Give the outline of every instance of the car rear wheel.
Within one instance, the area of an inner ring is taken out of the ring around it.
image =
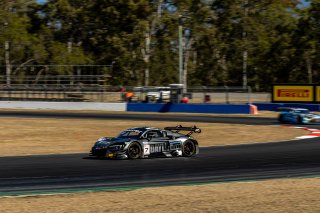
[[[139,144],[135,142],[134,142],[130,144],[127,150],[127,155],[129,159],[138,159],[141,155],[141,148]]]
[[[191,141],[192,140],[188,140],[184,142],[182,148],[182,156],[189,157],[190,157],[196,154],[196,146],[195,142]]]

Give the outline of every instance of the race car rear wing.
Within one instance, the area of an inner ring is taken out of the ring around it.
[[[175,127],[167,127],[163,128],[166,130],[173,131],[176,133],[177,133],[181,131],[188,131],[190,132],[186,135],[189,136],[193,133],[201,133],[201,129],[195,126],[191,127],[184,127],[181,125],[179,125]]]

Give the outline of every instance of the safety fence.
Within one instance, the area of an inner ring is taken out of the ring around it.
[[[20,65],[11,65],[10,68],[11,75],[0,75],[0,85],[4,84],[8,85],[15,84],[32,84],[45,85],[52,84],[56,85],[85,84],[96,84],[105,85],[110,84],[111,79],[110,75],[113,69],[113,65],[53,65],[47,64],[41,65],[24,64]],[[6,73],[8,68],[4,65],[0,65],[0,73]]]
[[[187,97],[188,99],[188,103],[192,103],[225,104],[239,103],[264,102],[270,102],[271,98],[271,93],[253,93],[250,87],[242,88],[244,87],[226,87],[228,86],[220,87],[212,87],[202,86],[200,87],[188,87],[187,92],[185,93],[181,93],[180,98]],[[169,87],[133,87],[129,89],[135,92],[135,97],[133,100],[136,102],[153,102],[157,103],[165,102],[170,100],[168,93],[173,93],[177,91]],[[163,97],[160,99],[160,95]]]
[[[257,102],[270,102],[270,93],[252,93],[249,87],[244,89],[239,87],[192,87],[188,88],[187,93],[182,93],[181,88],[163,87],[135,87],[113,86],[94,84],[59,84],[12,84],[8,85],[4,84],[0,84],[0,100],[5,101],[58,101],[81,102],[114,102],[116,103],[129,101],[129,99],[125,96],[130,90],[133,94],[130,100],[132,102],[165,103],[170,102],[179,103],[184,97],[188,98],[187,103],[228,104],[246,103]]]
[[[188,88],[188,93],[191,93],[193,97],[192,98],[194,103],[223,103],[227,104],[234,103],[241,103],[262,102],[270,102],[271,98],[270,93],[253,93],[250,86],[246,87],[231,87],[227,86],[219,87],[211,87],[203,86],[201,87],[194,87]]]
[[[0,85],[0,100],[6,100],[39,101],[59,101],[82,102],[124,102],[123,96],[124,92],[122,87],[107,86],[95,85],[22,85],[11,85],[10,86],[4,85]]]

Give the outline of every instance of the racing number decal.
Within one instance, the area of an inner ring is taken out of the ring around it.
[[[150,153],[150,145],[144,145],[144,155],[149,155]]]

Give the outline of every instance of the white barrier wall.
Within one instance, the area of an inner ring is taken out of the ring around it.
[[[64,110],[94,110],[115,111],[126,111],[126,103],[116,103],[84,102],[40,102],[12,101],[0,101],[0,108],[5,109],[43,109]]]

